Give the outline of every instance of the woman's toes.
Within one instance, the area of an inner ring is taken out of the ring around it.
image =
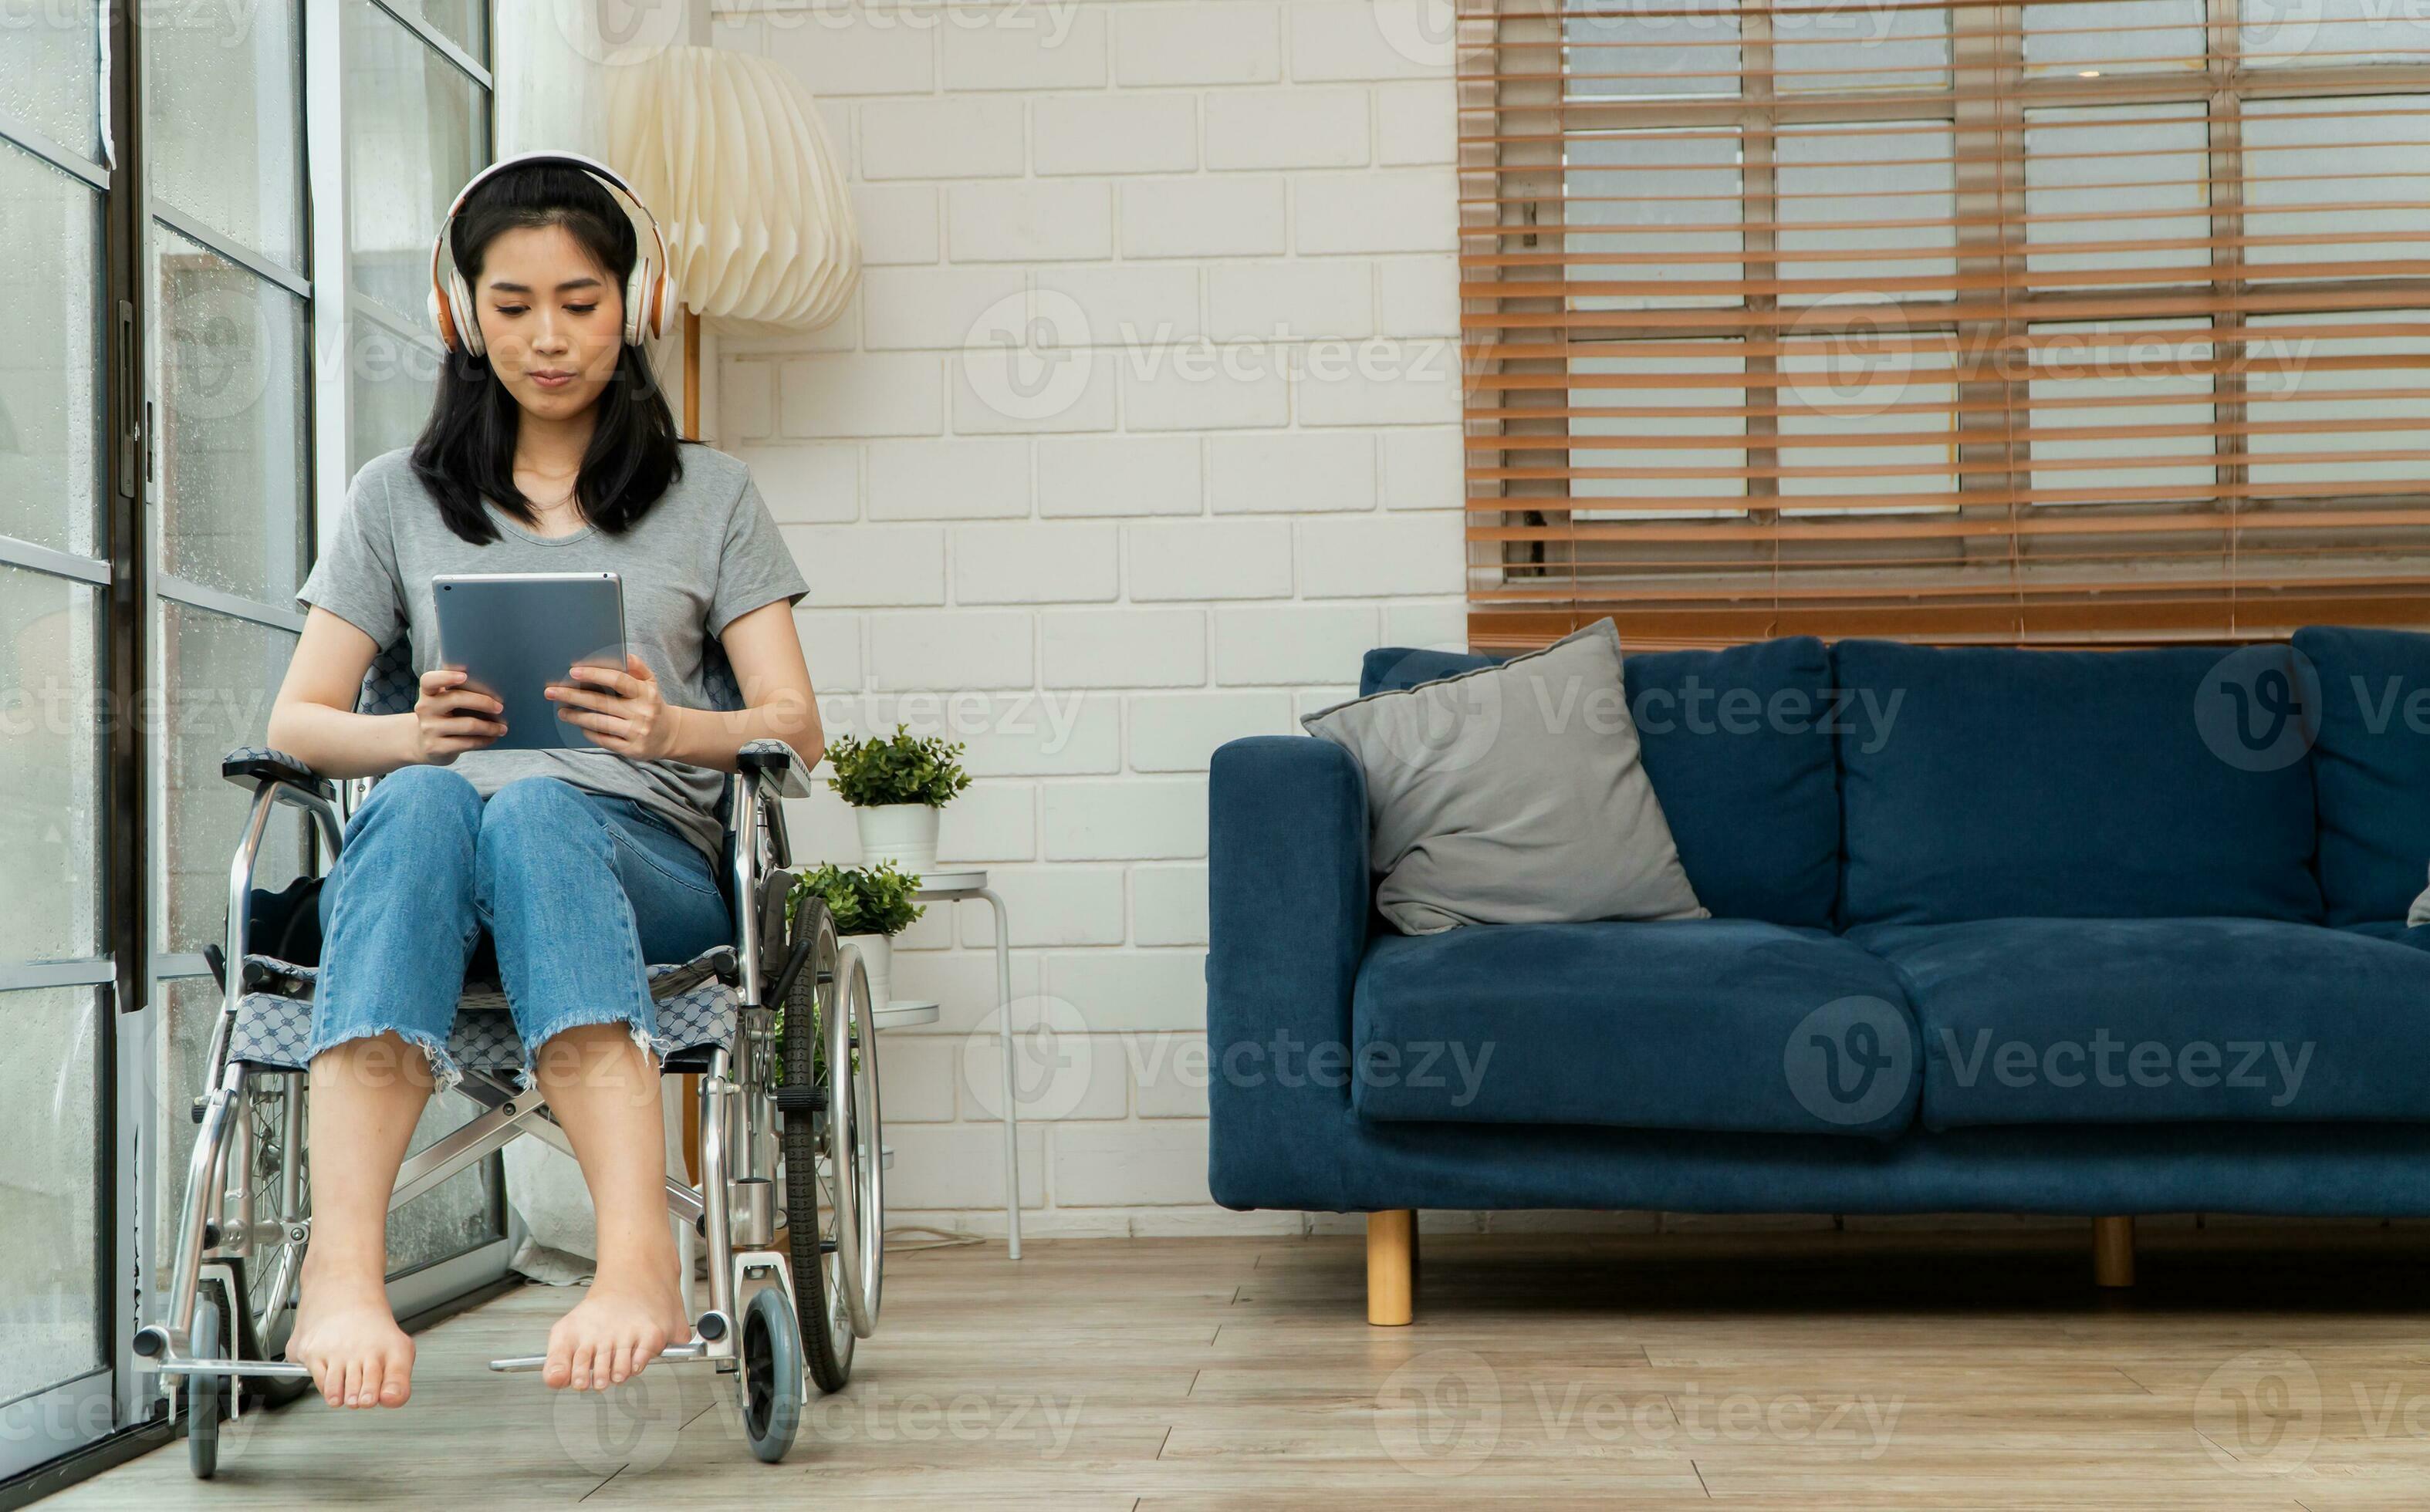
[[[410,1398],[410,1376],[413,1361],[412,1352],[408,1349],[391,1354],[385,1361],[378,1395],[379,1404],[391,1408],[401,1406]]]

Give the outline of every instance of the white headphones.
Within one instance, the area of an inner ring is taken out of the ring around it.
[[[453,200],[438,234],[432,257],[429,313],[440,338],[450,350],[486,356],[472,291],[466,287],[452,254],[452,229],[464,203],[477,187],[503,169],[538,161],[555,161],[577,167],[601,184],[625,211],[637,233],[637,258],[624,295],[624,342],[629,346],[663,333],[672,291],[663,236],[655,218],[623,178],[607,165],[583,155],[559,151],[539,151],[517,155],[491,164],[474,176]]]

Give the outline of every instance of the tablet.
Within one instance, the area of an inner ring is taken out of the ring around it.
[[[625,659],[621,577],[612,572],[550,573],[442,574],[432,577],[440,640],[438,666],[468,671],[467,685],[502,700],[508,733],[481,750],[571,750],[606,752],[583,727],[557,717],[558,706],[544,695],[548,684],[566,680],[570,667],[592,664],[623,671]]]

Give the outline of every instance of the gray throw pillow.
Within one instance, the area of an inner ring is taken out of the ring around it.
[[[1464,924],[1708,918],[1693,893],[1641,758],[1639,739],[1625,702],[1617,627],[1606,618],[1526,656],[1408,689],[1372,694],[1303,717],[1307,732],[1347,748],[1365,772],[1371,822],[1371,867],[1384,875],[1375,895],[1378,911],[1406,935],[1431,934]]]
[[[2430,922],[2430,890],[2426,890],[2411,904],[2406,922],[2408,927],[2418,927]]]

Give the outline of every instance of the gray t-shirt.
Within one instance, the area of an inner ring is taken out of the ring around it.
[[[359,627],[382,649],[408,636],[416,675],[434,668],[439,641],[432,579],[444,573],[613,571],[621,575],[627,647],[651,669],[668,704],[695,708],[710,706],[703,682],[707,644],[739,616],[779,599],[797,602],[809,591],[743,461],[711,448],[686,442],[681,450],[682,476],[620,538],[586,523],[565,537],[543,538],[488,503],[501,539],[479,546],[449,530],[402,447],[373,458],[356,474],[339,522],[296,599],[322,606]],[[715,815],[729,774],[686,762],[633,760],[608,751],[465,751],[452,763],[485,798],[520,776],[552,774],[584,789],[630,798],[667,820],[715,861],[720,858],[721,826]]]

